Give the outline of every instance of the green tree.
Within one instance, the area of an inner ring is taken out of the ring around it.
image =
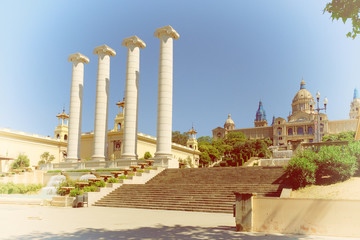
[[[39,166],[40,164],[49,163],[55,159],[54,155],[50,155],[50,153],[48,152],[44,152],[44,153],[40,155],[40,159],[41,159],[39,162]]]
[[[228,165],[233,165],[240,166],[252,157],[270,157],[270,151],[268,150],[268,146],[272,145],[271,139],[261,140],[252,140],[248,139],[244,133],[240,132],[231,132],[226,135],[225,139],[217,139],[215,140],[208,136],[198,138],[199,148],[201,154],[200,161],[203,165],[207,165],[217,160],[222,159]]]
[[[187,132],[183,132],[181,135],[180,131],[173,131],[172,134],[172,142],[186,146],[187,141],[189,137],[189,134]]]
[[[354,40],[359,32],[360,34],[360,20],[359,16],[360,8],[360,0],[332,0],[331,2],[327,3],[325,8],[324,9],[324,13],[327,12],[331,14],[331,16],[332,20],[336,19],[337,20],[342,19],[343,23],[344,23],[349,19],[351,19],[352,23],[352,31],[347,33],[347,37],[352,37]]]
[[[26,155],[22,154],[20,154],[16,160],[15,159],[11,166],[12,169],[17,169],[22,168],[29,167],[30,163],[30,161]]]
[[[342,132],[337,134],[333,134],[325,135],[322,139],[323,142],[340,141],[353,141],[355,137],[355,131],[345,131],[347,132]]]
[[[200,164],[205,165],[207,165],[211,163],[216,161],[216,160],[220,159],[221,156],[217,148],[210,144],[203,144],[199,146],[199,151],[201,152],[200,159]]]
[[[197,139],[199,145],[200,144],[207,143],[211,144],[213,140],[212,137],[208,136],[204,136],[200,137]]]

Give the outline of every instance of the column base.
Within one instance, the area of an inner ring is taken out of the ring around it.
[[[122,161],[138,161],[138,157],[137,155],[123,154],[122,154],[119,160]]]
[[[179,161],[171,156],[161,155],[160,156],[155,154],[155,157],[150,159],[150,160],[154,160],[154,164],[152,165],[166,168],[179,168]]]
[[[105,156],[94,156],[96,155],[92,156],[92,159],[90,160],[95,161],[105,161]]]
[[[173,157],[171,153],[165,152],[155,152],[154,157],[155,158],[171,158]]]
[[[73,157],[69,157],[65,159],[65,162],[79,162],[80,159]]]

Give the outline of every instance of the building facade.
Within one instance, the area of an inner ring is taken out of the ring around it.
[[[37,134],[29,133],[4,128],[0,128],[0,172],[5,172],[9,171],[13,160],[17,158],[19,154],[25,154],[30,160],[30,166],[38,165],[41,153],[48,152],[55,157],[53,163],[65,162],[67,156],[68,130],[68,120],[69,116],[64,112],[58,115],[59,122],[54,131],[54,137],[46,136],[42,136]],[[122,154],[123,146],[123,140],[124,118],[125,106],[124,101],[115,104],[119,107],[119,111],[114,120],[114,128],[107,133],[107,138],[106,151],[108,156],[107,161],[118,160]],[[200,153],[197,147],[197,141],[193,137],[189,137],[188,146],[172,143],[171,153],[174,159],[182,160],[187,159],[191,159],[192,166],[198,167]],[[137,137],[137,153],[140,159],[144,156],[145,152],[149,152],[153,157],[156,151],[156,146],[157,138],[152,136],[138,132]],[[80,157],[79,161],[90,161],[92,156],[94,143],[94,132],[88,132],[86,133],[81,133],[80,144]]]
[[[238,132],[242,132],[250,139],[262,139],[269,138],[273,140],[273,145],[276,146],[280,145],[291,146],[292,142],[314,142],[318,125],[321,137],[327,134],[334,134],[346,131],[355,131],[357,126],[360,106],[360,99],[357,89],[355,89],[350,111],[349,115],[351,119],[332,121],[328,120],[327,114],[323,113],[317,113],[314,99],[311,93],[306,89],[304,80],[302,80],[300,84],[300,88],[292,100],[292,111],[286,119],[281,117],[274,117],[271,126],[268,126],[265,111],[262,103],[260,100],[258,110],[257,110],[253,128],[235,129],[235,124],[232,125],[232,129],[226,128],[228,121],[234,123],[230,117],[225,121],[224,128],[218,127],[212,130],[214,138],[224,138],[228,132],[233,131]],[[319,124],[316,123],[319,119]]]

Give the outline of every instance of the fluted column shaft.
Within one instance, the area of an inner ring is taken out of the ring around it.
[[[69,61],[73,62],[72,73],[72,77],[70,99],[69,120],[68,137],[67,156],[66,161],[76,161],[80,159],[80,143],[82,111],[83,88],[84,70],[84,63],[88,63],[89,59],[79,53],[77,53],[69,56],[68,62]]]
[[[173,38],[177,39],[180,37],[172,27],[168,26],[156,30],[154,35],[160,39],[159,79],[158,82],[158,98],[157,121],[157,142],[156,149],[155,158],[168,158],[172,157],[171,151],[172,133],[172,114],[173,92]]]
[[[106,146],[107,141],[108,115],[108,107],[110,72],[110,56],[115,56],[115,51],[105,45],[95,48],[94,53],[98,55],[98,62],[97,85],[96,92],[95,115],[94,138],[94,152],[91,160],[104,161],[107,155]]]
[[[137,37],[134,36],[129,38],[124,39],[122,45],[128,47],[127,58],[126,80],[125,89],[125,107],[124,124],[123,147],[123,152],[121,156],[122,160],[138,160],[137,151],[137,139],[138,117],[138,96],[139,80],[140,48],[145,48],[145,43]]]

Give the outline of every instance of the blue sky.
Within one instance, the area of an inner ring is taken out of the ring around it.
[[[330,120],[347,119],[354,88],[360,88],[360,39],[351,40],[344,35],[351,30],[351,24],[331,21],[329,13],[322,14],[327,1],[252,1],[187,1],[147,1],[24,1],[14,1],[1,2],[0,15],[1,41],[0,48],[0,107],[1,111],[0,126],[32,133],[52,136],[57,122],[56,115],[61,112],[64,105],[68,113],[69,105],[72,64],[66,60],[70,54],[79,52],[90,58],[90,63],[85,66],[82,132],[92,131],[94,127],[95,101],[97,68],[97,56],[92,53],[95,47],[105,44],[117,51],[117,56],[111,58],[109,109],[109,128],[113,126],[113,120],[118,111],[115,103],[123,98],[125,85],[126,60],[127,48],[120,46],[123,39],[137,34],[148,46],[141,51],[140,64],[139,131],[156,137],[157,83],[158,79],[159,39],[152,36],[156,28],[171,25],[180,35],[180,39],[174,42],[174,83],[173,130],[188,131],[193,123],[200,136],[212,135],[212,129],[223,125],[230,112],[237,128],[252,127],[259,100],[262,99],[269,123],[273,115],[286,118],[291,110],[291,102],[299,88],[303,76],[307,89],[314,95],[319,90],[329,101],[327,114]]]

